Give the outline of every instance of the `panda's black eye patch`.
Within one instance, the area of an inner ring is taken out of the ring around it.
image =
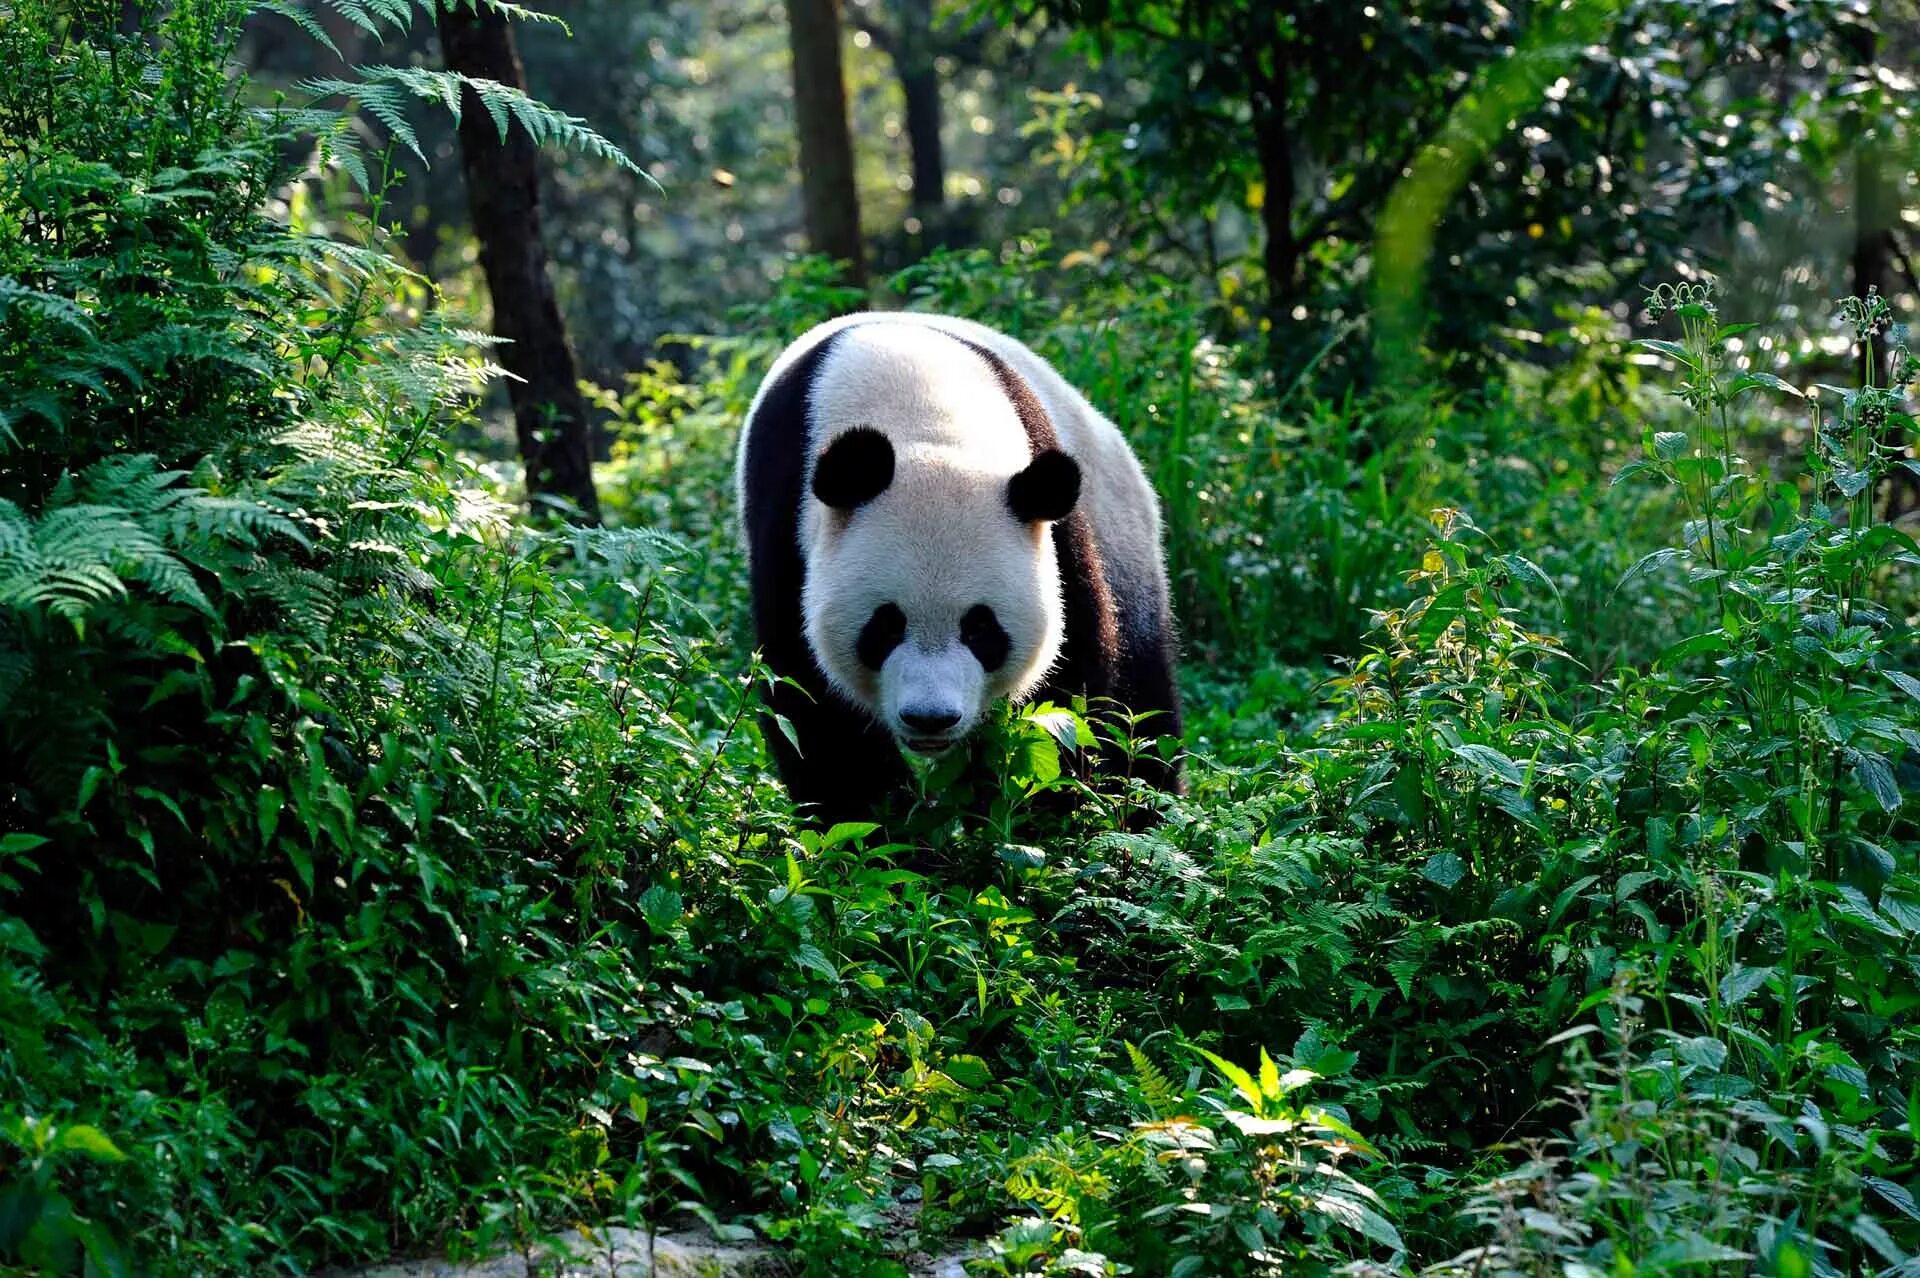
[[[963,643],[973,654],[986,672],[991,673],[999,669],[1007,660],[1010,650],[1010,639],[998,621],[994,612],[987,604],[977,604],[968,610],[961,619],[960,636]]]
[[[858,426],[842,432],[824,451],[816,462],[812,485],[815,496],[826,505],[837,510],[850,511],[880,495],[891,485],[895,467],[895,455],[890,439],[872,427]]]
[[[857,638],[855,648],[857,657],[864,666],[877,671],[883,666],[888,656],[904,641],[906,630],[906,617],[898,606],[890,602],[878,607],[862,628]]]

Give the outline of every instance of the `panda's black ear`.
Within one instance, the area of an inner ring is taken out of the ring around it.
[[[892,482],[895,463],[894,451],[890,441],[883,433],[870,427],[856,427],[839,434],[827,447],[816,462],[812,482],[812,491],[817,498],[829,507],[844,511],[851,510],[880,495]]]
[[[1038,453],[1025,469],[1013,476],[1008,485],[1008,503],[1016,517],[1024,522],[1055,521],[1069,514],[1078,500],[1082,479],[1079,465],[1071,458],[1053,447]]]

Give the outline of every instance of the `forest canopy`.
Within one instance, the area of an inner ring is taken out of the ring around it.
[[[599,1255],[689,1230],[792,1274],[904,1275],[943,1257],[977,1275],[1920,1275],[1920,828],[1913,319],[1920,306],[1920,7],[1908,0],[1178,0],[599,0],[0,0],[0,1273],[301,1274],[429,1255]],[[905,766],[911,793],[862,820],[825,826],[781,787],[735,509],[735,450],[753,394],[781,348],[820,322],[867,307],[965,317],[1027,343],[1120,428],[1157,493],[1179,653],[1182,730],[1073,697],[999,706],[963,750]],[[1184,793],[1141,781],[1177,758]]]

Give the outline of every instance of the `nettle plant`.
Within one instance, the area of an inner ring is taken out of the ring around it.
[[[1893,858],[1873,840],[1893,826],[1902,804],[1892,762],[1906,748],[1920,748],[1920,736],[1909,725],[1920,682],[1893,666],[1887,653],[1891,617],[1874,593],[1896,569],[1920,564],[1913,538],[1874,515],[1874,493],[1896,465],[1914,466],[1888,438],[1914,422],[1903,410],[1905,388],[1920,371],[1903,340],[1892,344],[1892,384],[1879,385],[1874,340],[1892,328],[1891,309],[1878,295],[1841,300],[1838,312],[1861,353],[1860,387],[1818,386],[1810,401],[1805,489],[1758,472],[1740,452],[1733,410],[1744,396],[1761,389],[1803,398],[1803,393],[1770,373],[1740,369],[1729,343],[1754,325],[1720,325],[1708,283],[1658,287],[1648,296],[1649,315],[1679,320],[1682,341],[1648,339],[1639,344],[1674,359],[1682,377],[1676,392],[1695,420],[1692,430],[1643,431],[1643,456],[1622,468],[1614,482],[1654,474],[1682,495],[1688,515],[1680,544],[1655,551],[1637,563],[1634,574],[1671,562],[1710,595],[1714,624],[1672,646],[1655,664],[1664,671],[1699,670],[1664,708],[1670,723],[1693,716],[1690,749],[1705,741],[1714,753],[1714,798],[1727,806],[1730,838],[1757,836],[1829,879],[1846,877],[1876,888],[1894,871]]]
[[[1845,1131],[1873,1187],[1911,1175],[1907,1137],[1916,1046],[1910,1011],[1920,1004],[1920,876],[1898,776],[1920,736],[1913,727],[1916,680],[1898,665],[1901,637],[1883,597],[1906,598],[1913,540],[1875,515],[1875,485],[1903,462],[1883,434],[1912,424],[1903,399],[1916,367],[1902,340],[1890,342],[1894,377],[1883,385],[1864,356],[1860,387],[1816,387],[1802,475],[1771,481],[1741,455],[1740,414],[1756,390],[1799,397],[1779,378],[1738,369],[1740,326],[1720,326],[1705,289],[1658,291],[1654,309],[1682,321],[1682,340],[1652,346],[1680,363],[1686,430],[1647,428],[1642,456],[1622,473],[1669,484],[1684,515],[1676,543],[1645,556],[1622,584],[1654,572],[1679,581],[1683,635],[1648,665],[1593,685],[1533,616],[1558,602],[1543,574],[1455,512],[1440,512],[1411,604],[1379,613],[1376,646],[1337,687],[1340,717],[1302,759],[1313,808],[1404,868],[1373,874],[1401,916],[1477,925],[1474,945],[1408,955],[1388,967],[1413,1024],[1445,1020],[1466,1059],[1418,1057],[1421,1091],[1407,1100],[1423,1132],[1462,1118],[1484,1142],[1533,1122],[1556,1061],[1539,1046],[1630,963],[1662,973],[1666,1022],[1722,1045],[1701,1084],[1737,1101],[1750,1148],[1781,1165],[1803,1166],[1829,1131]],[[1360,1046],[1359,1074],[1397,1078],[1406,1067],[1390,992]],[[1839,313],[1863,351],[1890,327],[1883,301],[1842,302]],[[1902,1198],[1875,1190],[1902,1247],[1913,1248]],[[1867,1262],[1861,1234],[1822,1239],[1842,1260]],[[1436,1112],[1433,1096],[1464,1096],[1453,1112]]]
[[[1463,1212],[1480,1237],[1475,1246],[1421,1272],[1424,1278],[1531,1278],[1557,1274],[1664,1273],[1819,1275],[1866,1272],[1911,1273],[1915,1261],[1884,1224],[1887,1203],[1912,1210],[1912,1197],[1901,1185],[1872,1174],[1868,1149],[1812,1110],[1793,1117],[1768,1112],[1727,1086],[1728,1044],[1712,1037],[1649,1027],[1644,975],[1625,970],[1590,1001],[1601,1015],[1555,1036],[1567,1044],[1567,1080],[1559,1107],[1569,1118],[1566,1136],[1520,1142],[1518,1165],[1475,1186]]]

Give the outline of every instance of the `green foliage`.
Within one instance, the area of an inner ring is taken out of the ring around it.
[[[1293,1096],[1316,1077],[1309,1069],[1283,1074],[1263,1049],[1257,1075],[1204,1049],[1194,1049],[1229,1083],[1178,1094],[1139,1048],[1126,1045],[1151,1116],[1132,1122],[1125,1131],[1061,1134],[1013,1163],[1008,1193],[1044,1213],[1046,1223],[1018,1222],[991,1241],[991,1258],[974,1269],[982,1274],[1113,1273],[1109,1255],[1135,1270],[1178,1275],[1264,1273],[1278,1266],[1294,1271],[1327,1272],[1350,1235],[1364,1253],[1367,1242],[1399,1252],[1405,1244],[1380,1211],[1380,1198],[1340,1163],[1357,1155],[1375,1161],[1378,1154],[1336,1112],[1302,1104]]]
[[[982,1273],[1906,1273],[1913,1265],[1920,873],[1915,867],[1913,541],[1881,514],[1914,361],[1879,383],[1867,343],[1906,344],[1877,296],[1839,308],[1864,384],[1793,396],[1701,292],[1655,291],[1681,332],[1645,352],[1678,366],[1678,397],[1645,394],[1603,342],[1555,370],[1420,400],[1420,432],[1392,401],[1274,383],[1191,281],[1138,277],[1090,252],[942,253],[895,279],[908,304],[974,315],[1036,344],[1123,425],[1163,492],[1192,728],[1183,744],[1083,705],[1010,709],[975,742],[987,779],[963,785],[957,759],[925,768],[919,804],[896,825],[800,826],[764,766],[728,475],[739,416],[781,343],[855,298],[803,261],[771,300],[596,398],[614,423],[604,529],[527,529],[512,518],[508,479],[454,449],[491,374],[486,345],[385,252],[396,123],[341,231],[321,230],[301,155],[350,168],[334,112],[252,112],[226,61],[243,7],[175,4],[141,37],[115,34],[120,7],[32,2],[1,11],[0,194],[0,1238],[0,1267],[200,1274],[303,1272],[400,1253],[521,1248],[609,1223],[651,1226],[685,1216],[782,1245],[802,1272],[888,1274],[957,1239]],[[1122,751],[1186,749],[1191,793],[1086,792],[1084,753],[1103,734]],[[460,99],[449,81],[372,72],[373,97]],[[370,0],[340,10],[361,25],[405,25],[410,6]]]
[[[1284,381],[1301,375],[1333,392],[1370,385],[1414,352],[1399,347],[1421,333],[1445,381],[1474,388],[1505,360],[1543,359],[1576,306],[1604,305],[1653,262],[1711,263],[1720,230],[1778,211],[1781,187],[1829,183],[1864,126],[1886,139],[1911,139],[1910,117],[1886,110],[1873,50],[1893,55],[1908,5],[1867,10],[1655,0],[1540,5],[1294,0],[1284,4],[1178,0],[980,0],[974,7],[1006,21],[1038,20],[1063,39],[1073,70],[1040,86],[1026,131],[1038,141],[1035,157],[1067,190],[1048,222],[1082,243],[1209,289],[1237,340],[1264,341],[1266,360]],[[1833,111],[1836,93],[1859,98],[1858,114]]]
[[[10,75],[0,90],[0,205],[15,222],[0,254],[0,383],[8,456],[0,508],[0,937],[0,1089],[8,1098],[0,1262],[209,1273],[366,1258],[443,1241],[518,1242],[571,1210],[608,1214],[674,1202],[673,1153],[717,1129],[696,1102],[662,1100],[608,1044],[638,1031],[612,1008],[691,1016],[701,1000],[653,980],[648,937],[673,925],[671,881],[699,878],[682,836],[704,843],[714,795],[757,792],[743,721],[751,683],[674,585],[689,552],[673,538],[640,530],[529,533],[439,438],[490,370],[470,353],[471,336],[435,314],[409,323],[419,283],[382,253],[377,182],[359,244],[335,243],[266,215],[307,115],[250,114],[225,64],[244,6],[175,5],[147,31],[121,34],[89,7],[24,3],[0,13]],[[644,1169],[605,1173],[610,1149]]]
[[[411,98],[443,107],[457,124],[461,117],[463,91],[471,91],[493,121],[503,141],[516,123],[539,145],[553,145],[573,149],[644,176],[644,172],[616,146],[586,125],[585,121],[537,102],[515,87],[457,72],[416,67],[372,66],[359,69],[359,80],[324,78],[303,82],[300,90],[318,99],[343,95],[385,125],[397,139],[425,163],[418,136],[408,119],[406,107]]]
[[[1721,1071],[1731,1052],[1728,1044],[1714,1037],[1645,1030],[1645,1002],[1631,992],[1632,973],[1622,973],[1604,1004],[1606,1027],[1584,1023],[1556,1037],[1582,1043],[1571,1055],[1565,1107],[1573,1113],[1567,1138],[1527,1142],[1519,1165],[1479,1186],[1465,1209],[1489,1241],[1421,1272],[1436,1278],[1468,1274],[1512,1276],[1546,1273],[1671,1272],[1692,1268],[1712,1272],[1811,1273],[1906,1272],[1913,1259],[1879,1220],[1908,1197],[1904,1187],[1861,1170],[1874,1162],[1872,1144],[1835,1127],[1820,1106],[1811,1104],[1791,1118],[1738,1095]],[[1586,1048],[1588,1033],[1603,1038],[1608,1058],[1596,1061]],[[1748,1129],[1757,1123],[1763,1133],[1757,1147]],[[1844,1238],[1843,1250],[1821,1236]]]
[[[110,1164],[124,1161],[126,1156],[97,1128],[84,1124],[59,1125],[9,1111],[0,1111],[0,1138],[19,1167],[9,1183],[0,1186],[0,1246],[42,1272],[68,1272],[78,1269],[82,1259],[91,1272],[125,1271],[128,1259],[108,1224],[81,1216],[60,1188],[58,1172],[66,1165],[91,1161]]]

